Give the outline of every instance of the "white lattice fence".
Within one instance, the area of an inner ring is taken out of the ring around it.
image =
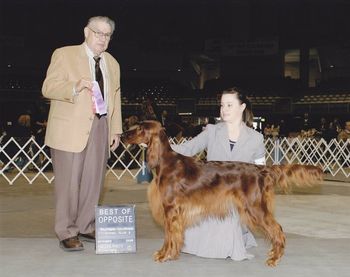
[[[51,159],[49,153],[49,148],[45,145],[39,145],[33,136],[28,139],[24,139],[11,137],[10,139],[0,145],[0,161],[1,167],[0,174],[11,185],[22,176],[31,184],[40,176],[42,176],[50,183],[53,181],[54,177],[47,173],[52,170]]]
[[[333,176],[341,174],[346,177],[350,177],[350,140],[340,142],[334,139],[328,143],[324,140],[289,138],[277,139],[265,139],[266,153],[267,164],[295,163],[319,165],[325,172],[329,173]],[[38,177],[42,176],[49,184],[53,181],[52,166],[48,147],[45,145],[39,145],[34,137],[27,139],[18,139],[13,137],[0,145],[0,175],[11,185],[22,176],[31,185]],[[126,174],[131,175],[134,179],[144,168],[143,162],[145,149],[141,146],[131,145],[126,146],[122,142],[116,152],[113,152],[107,166],[107,175],[111,175],[119,180]],[[170,138],[169,141],[176,144],[187,141],[189,139],[183,139],[179,142],[174,138]],[[206,155],[205,151],[196,155],[198,159],[205,159]]]
[[[288,164],[292,163],[320,165],[324,172],[330,173],[333,176],[340,174],[344,175],[346,177],[350,177],[350,140],[344,141],[338,141],[334,139],[328,142],[323,139],[319,140],[313,139],[285,138],[281,139],[269,139],[265,140],[267,163],[279,164],[284,163]]]

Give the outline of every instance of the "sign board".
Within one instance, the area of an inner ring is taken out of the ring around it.
[[[95,210],[96,250],[96,254],[130,253],[136,253],[136,238],[135,205],[118,205],[116,206],[97,206]]]

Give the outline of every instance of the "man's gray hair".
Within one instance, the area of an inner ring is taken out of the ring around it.
[[[106,22],[106,23],[110,25],[111,29],[112,34],[113,33],[115,29],[115,22],[113,20],[106,16],[95,16],[90,18],[89,19],[87,25],[87,26],[91,26],[91,23],[98,21]]]

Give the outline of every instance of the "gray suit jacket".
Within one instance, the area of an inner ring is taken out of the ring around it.
[[[178,145],[171,145],[173,150],[185,156],[193,156],[207,148],[207,161],[238,161],[252,163],[256,160],[263,158],[265,155],[265,149],[263,135],[243,124],[242,124],[239,137],[231,152],[229,142],[228,131],[226,123],[219,123],[215,125],[208,124],[203,132],[202,132],[197,136],[185,143]]]

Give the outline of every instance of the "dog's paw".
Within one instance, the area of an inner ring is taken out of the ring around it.
[[[268,266],[272,267],[276,267],[278,263],[279,259],[271,258],[270,258],[266,260],[265,264]]]
[[[178,256],[174,255],[172,255],[169,253],[165,251],[159,250],[160,251],[156,251],[153,255],[154,260],[158,262],[164,262],[177,259]]]
[[[160,250],[158,251],[156,251],[153,255],[154,261],[158,262],[162,262],[166,261],[165,256],[165,255],[164,251]]]

